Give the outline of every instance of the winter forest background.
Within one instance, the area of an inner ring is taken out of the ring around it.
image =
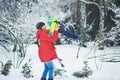
[[[0,63],[0,75],[8,75],[9,71],[11,67],[17,70],[18,69],[23,68],[22,74],[23,72],[25,78],[26,77],[32,77],[35,75],[30,75],[32,66],[28,64],[33,60],[31,59],[26,60],[26,58],[27,52],[26,54],[27,48],[31,45],[37,44],[36,43],[36,37],[35,39],[36,28],[35,26],[37,22],[42,21],[46,23],[48,19],[49,14],[51,16],[56,16],[60,22],[61,21],[64,24],[65,28],[69,28],[70,31],[78,35],[80,35],[80,40],[75,40],[71,38],[69,38],[60,34],[59,39],[56,43],[57,46],[66,45],[76,45],[77,51],[74,55],[75,55],[78,59],[80,55],[79,53],[82,49],[83,47],[87,49],[88,46],[89,48],[89,44],[91,44],[92,48],[89,53],[89,54],[86,55],[90,55],[92,51],[91,50],[93,50],[94,56],[90,56],[86,59],[95,59],[99,57],[99,58],[103,57],[101,61],[108,62],[120,62],[120,54],[119,52],[115,53],[105,54],[106,53],[104,51],[108,48],[112,49],[113,48],[117,48],[119,51],[120,47],[120,0],[0,0],[0,58],[1,56]],[[86,68],[82,70],[88,73],[85,76],[85,72],[82,76],[83,77],[87,77],[92,73],[88,68],[87,62],[84,62]],[[103,51],[101,55],[97,55],[97,50]],[[60,71],[66,72],[64,70],[58,69],[58,74],[60,74]],[[77,77],[81,76],[80,73],[76,73],[79,75]],[[26,63],[25,66],[21,64]],[[107,59],[106,57],[107,54]],[[96,67],[97,69],[97,64]]]

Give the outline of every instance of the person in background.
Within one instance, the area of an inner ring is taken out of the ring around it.
[[[37,40],[41,43],[40,44],[38,51],[38,54],[41,61],[42,62],[44,62],[44,70],[41,77],[41,80],[47,80],[46,78],[48,73],[48,80],[52,80],[53,80],[53,76],[54,68],[53,61],[51,61],[57,58],[58,58],[57,54],[55,49],[54,42],[57,41],[58,37],[58,32],[59,28],[60,27],[56,26],[52,36],[48,37],[50,36],[48,36],[49,32],[46,28],[46,26],[44,22],[38,22],[36,26],[37,30],[36,35]]]

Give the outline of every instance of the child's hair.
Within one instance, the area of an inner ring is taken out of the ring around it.
[[[43,22],[38,22],[36,25],[37,30],[38,29],[41,29],[43,25],[44,27],[45,23]]]

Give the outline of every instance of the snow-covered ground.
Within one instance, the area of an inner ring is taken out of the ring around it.
[[[63,60],[62,62],[65,66],[66,67],[62,68],[57,60],[54,60],[55,69],[56,68],[58,68],[66,70],[66,72],[62,75],[64,76],[56,77],[55,76],[55,80],[120,80],[120,63],[103,62],[97,62],[98,70],[97,69],[95,63],[95,59],[89,59],[88,61],[88,65],[93,71],[93,75],[88,78],[81,79],[79,78],[74,78],[76,77],[72,76],[73,72],[80,71],[81,71],[83,66],[84,66],[83,61],[87,59],[86,58],[91,56],[95,54],[91,53],[90,55],[90,51],[92,47],[88,47],[86,48],[82,47],[80,51],[79,58],[76,58],[78,47],[77,45],[56,45],[56,49],[59,57]],[[8,76],[3,76],[5,75],[0,74],[0,80],[40,80],[40,77],[42,73],[43,67],[43,63],[40,62],[37,51],[37,45],[32,45],[27,48],[27,54],[25,59],[23,63],[27,62],[29,59],[30,58],[32,59],[31,64],[32,62],[32,73],[34,76],[33,78],[29,78],[27,79],[24,77],[23,77],[21,73],[20,74],[21,69],[17,70],[13,68],[12,67]],[[105,52],[105,53],[120,52],[120,47],[118,48],[107,48]],[[4,57],[5,58],[1,53],[0,55],[0,59],[1,61]],[[101,51],[97,51],[98,52],[95,52],[99,54],[103,52]],[[98,61],[97,58],[96,61]]]

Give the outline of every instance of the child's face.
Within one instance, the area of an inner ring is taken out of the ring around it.
[[[46,30],[46,25],[42,26],[42,29],[45,30]]]

